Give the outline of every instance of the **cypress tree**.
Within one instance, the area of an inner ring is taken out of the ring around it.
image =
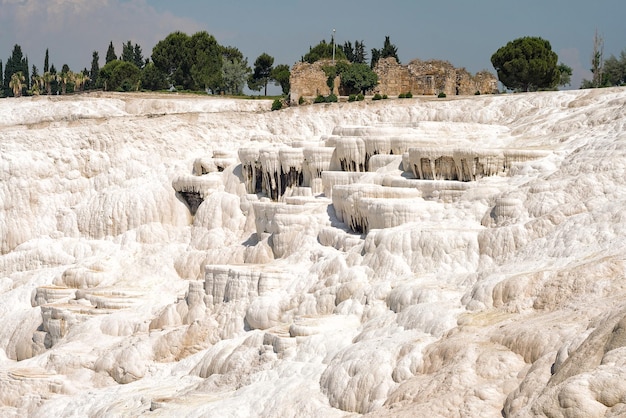
[[[89,75],[90,79],[89,84],[89,88],[93,88],[96,86],[96,82],[98,78],[100,70],[99,63],[99,55],[97,51],[93,51],[92,57],[91,68]]]
[[[49,71],[49,54],[48,49],[46,49],[44,63],[43,72],[45,73]]]
[[[112,41],[111,41],[107,51],[105,60],[105,64],[115,60],[117,59]]]

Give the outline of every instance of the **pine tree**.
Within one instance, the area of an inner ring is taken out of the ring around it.
[[[3,87],[5,96],[10,96],[13,92],[9,85],[12,75],[18,72],[22,73],[26,80],[26,89],[29,85],[29,74],[28,59],[23,56],[20,45],[15,44],[11,57],[7,61],[5,66]]]
[[[44,73],[49,72],[49,53],[48,49],[46,49],[44,63],[43,71]]]
[[[122,49],[121,61],[128,62],[134,63],[134,50],[131,42],[130,40],[125,44],[123,44]]]
[[[133,51],[133,60],[132,62],[140,69],[141,69],[145,66],[146,62],[145,62],[142,54],[142,50],[139,44],[135,44]]]
[[[111,41],[106,54],[105,64],[110,62],[116,60],[117,58],[112,41]]]
[[[367,54],[365,49],[365,45],[363,41],[355,41],[354,52],[354,63],[366,63],[366,56]]]

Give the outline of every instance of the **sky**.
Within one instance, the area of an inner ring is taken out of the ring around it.
[[[43,68],[45,50],[49,49],[50,63],[59,69],[67,63],[74,72],[91,67],[92,51],[98,51],[102,67],[108,44],[112,41],[118,56],[122,51],[122,45],[129,40],[140,45],[146,58],[150,56],[153,46],[172,32],[179,30],[190,35],[203,30],[213,35],[221,45],[238,47],[250,64],[264,52],[274,57],[275,63],[292,65],[322,40],[330,42],[334,28],[337,45],[348,41],[363,41],[368,52],[373,48],[382,48],[386,35],[397,48],[400,61],[405,64],[415,58],[446,60],[473,73],[485,69],[495,73],[490,61],[491,54],[510,41],[525,36],[539,36],[549,41],[562,62],[573,68],[572,88],[578,88],[583,78],[591,79],[590,63],[596,29],[604,40],[604,56],[617,55],[626,48],[626,1],[622,0],[479,0],[208,0],[0,0],[0,59],[5,64],[15,44],[19,44],[32,65]]]

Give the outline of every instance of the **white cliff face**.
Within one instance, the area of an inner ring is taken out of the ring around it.
[[[162,95],[93,95],[7,99],[0,102],[0,416],[359,416],[620,416],[626,413],[626,304],[626,214],[626,90],[620,88],[435,100],[430,98],[304,106],[270,113],[271,102]]]

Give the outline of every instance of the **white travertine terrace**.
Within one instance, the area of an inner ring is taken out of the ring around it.
[[[626,414],[626,285],[626,116],[626,89],[610,89],[463,97],[441,100],[426,98],[303,106],[270,112],[271,102],[193,96],[104,93],[0,100],[0,417],[88,416],[431,417],[617,417]]]

